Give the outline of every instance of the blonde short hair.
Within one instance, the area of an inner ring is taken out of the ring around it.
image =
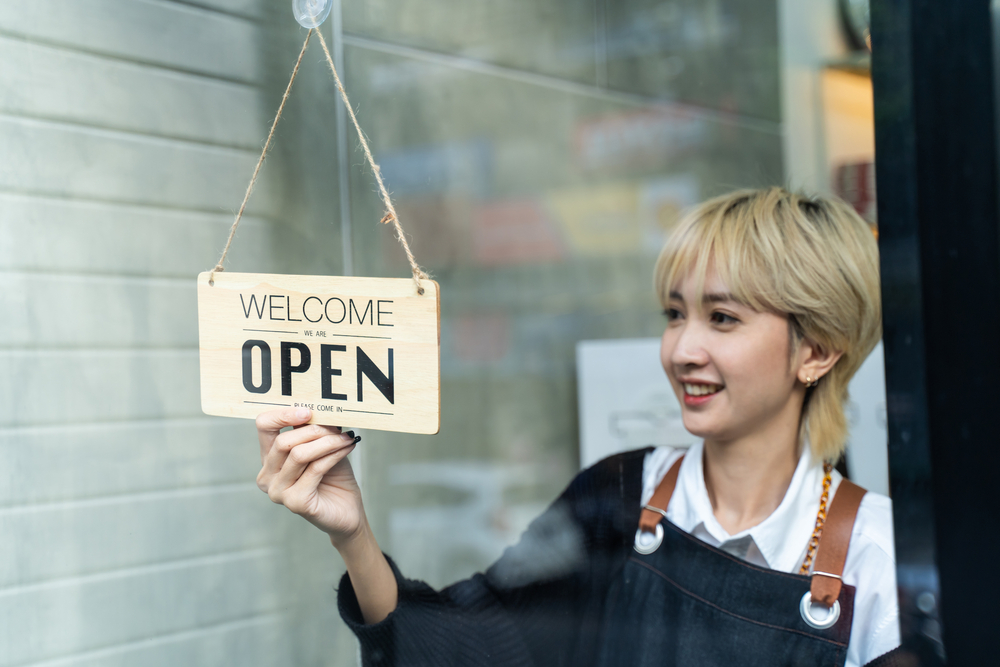
[[[695,277],[700,296],[710,266],[729,288],[735,298],[755,310],[789,316],[793,353],[802,337],[843,354],[828,374],[807,394],[801,421],[800,439],[808,439],[815,457],[835,462],[845,447],[848,430],[844,410],[849,382],[881,337],[881,307],[878,250],[872,229],[847,203],[831,197],[809,197],[776,187],[757,190],[741,190],[705,201],[685,216],[672,233],[657,262],[654,279],[661,302],[666,306],[669,294],[689,272]]]

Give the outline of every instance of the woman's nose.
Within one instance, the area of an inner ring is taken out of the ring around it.
[[[704,343],[704,330],[696,325],[686,324],[676,332],[676,338],[670,356],[670,362],[676,366],[700,366],[708,363],[708,357]]]

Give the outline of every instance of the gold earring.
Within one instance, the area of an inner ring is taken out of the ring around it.
[[[814,387],[818,384],[819,380],[819,378],[814,379],[810,376],[808,376],[807,375],[805,385],[810,388]]]

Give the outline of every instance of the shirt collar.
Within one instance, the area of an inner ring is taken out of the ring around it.
[[[758,525],[733,535],[728,534],[715,518],[704,481],[703,458],[703,443],[699,442],[690,448],[681,465],[675,490],[668,509],[668,519],[687,532],[705,532],[718,545],[749,536],[768,566],[774,570],[791,571],[797,569],[813,529],[822,491],[823,470],[821,462],[814,462],[808,443],[803,449],[785,496],[774,512]]]

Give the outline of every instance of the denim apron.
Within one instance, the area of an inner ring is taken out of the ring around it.
[[[843,585],[836,597],[840,614],[833,626],[821,630],[808,623],[802,607],[810,589],[811,577],[757,567],[707,544],[662,518],[662,543],[651,553],[632,552],[609,590],[604,611],[602,639],[596,657],[597,667],[839,667],[845,664],[853,614],[854,587]]]

